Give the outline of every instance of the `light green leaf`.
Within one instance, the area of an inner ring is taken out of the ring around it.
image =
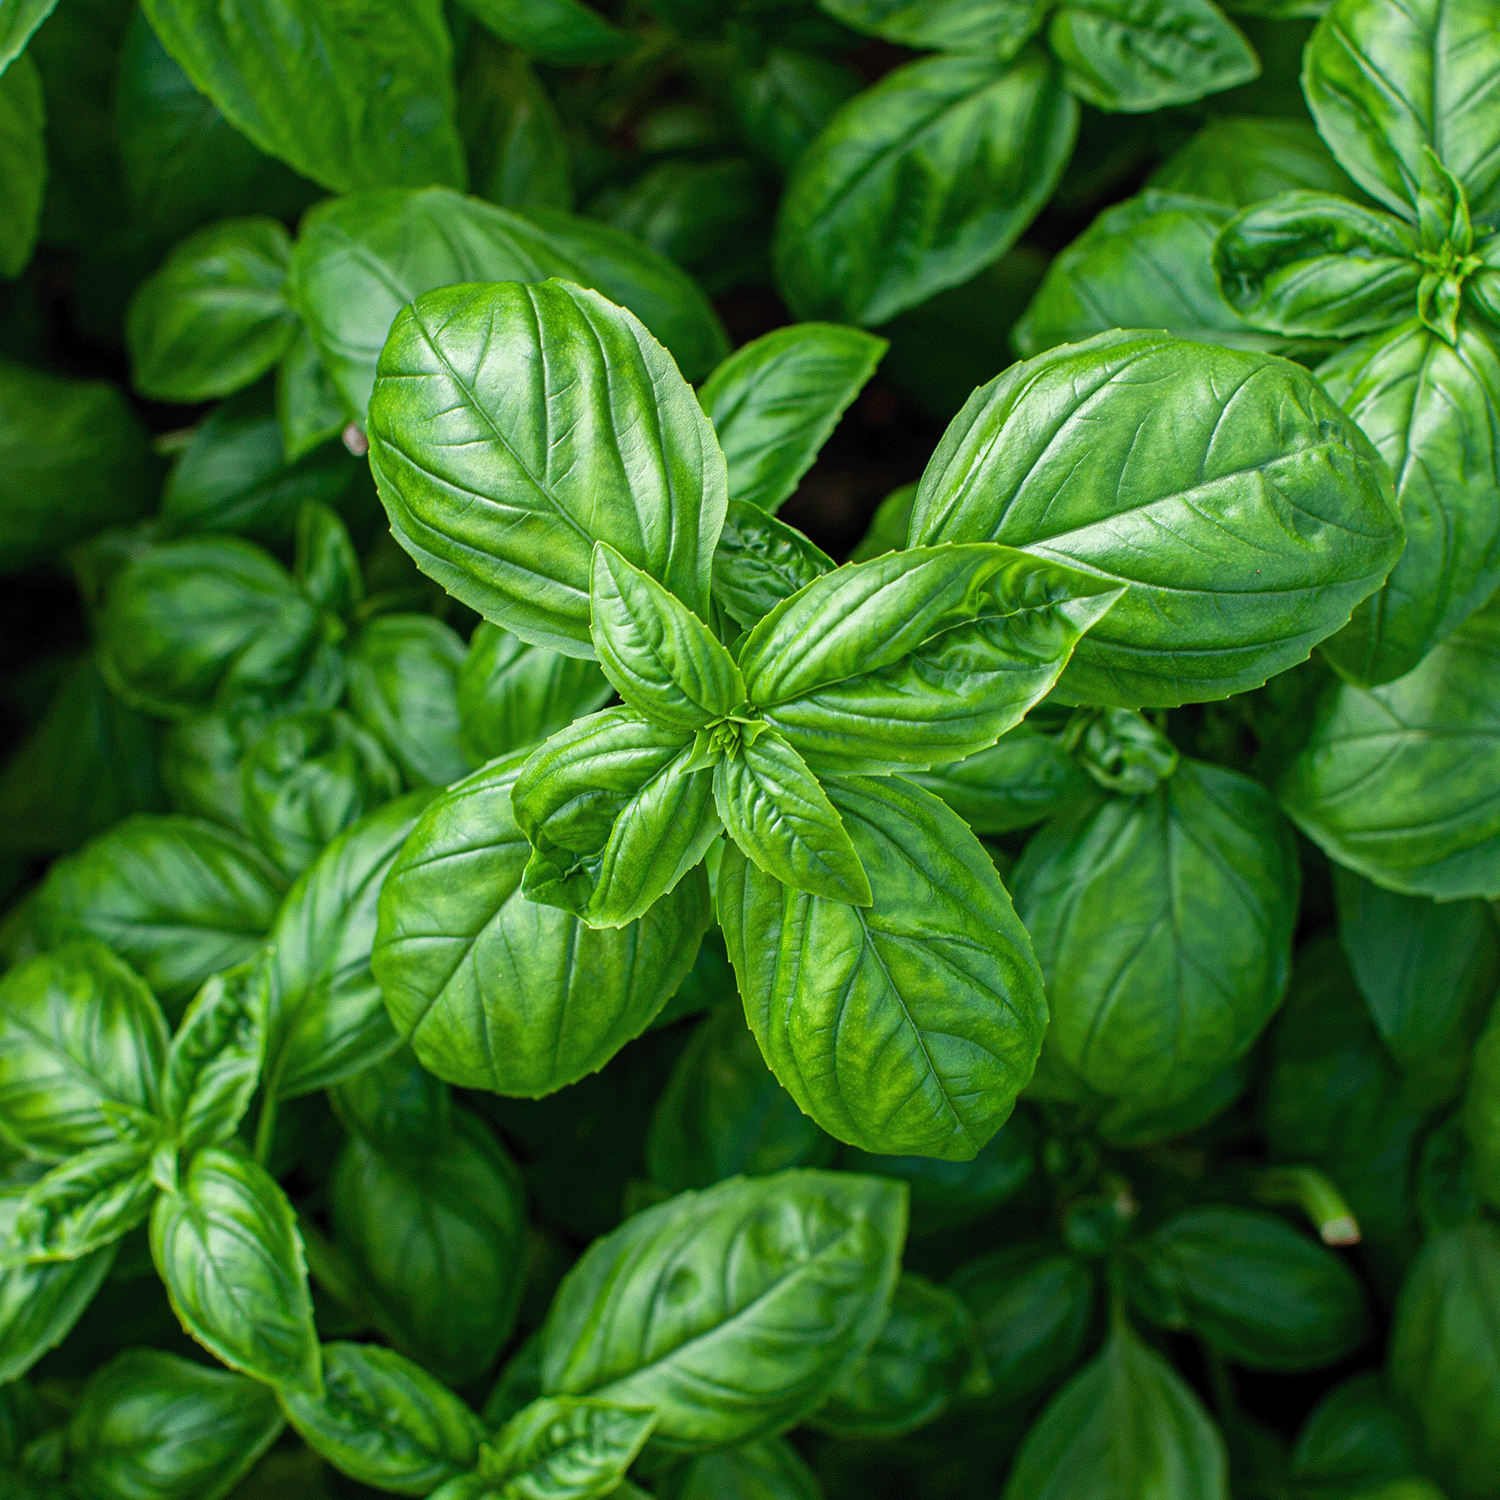
[[[1301,190],[1355,197],[1358,191],[1314,129],[1301,121],[1249,116],[1227,116],[1209,121],[1150,177],[1150,186],[1166,192],[1198,196],[1236,208],[1245,208],[1282,193]]]
[[[28,1261],[72,1261],[95,1253],[114,1242],[146,1217],[157,1194],[152,1175],[153,1142],[149,1139],[118,1140],[81,1151],[32,1184],[18,1200],[12,1232],[0,1253],[0,1263],[12,1265]]]
[[[537,1399],[513,1417],[495,1437],[481,1460],[480,1473],[494,1484],[504,1500],[588,1500],[614,1493],[656,1424],[652,1410],[628,1408],[600,1401],[550,1396]]]
[[[831,559],[798,531],[744,501],[731,500],[714,557],[713,586],[715,596],[733,620],[747,628],[757,624],[775,606],[835,567]]]
[[[0,72],[4,71],[23,51],[31,35],[55,7],[57,0],[0,0]]]
[[[838,0],[836,0],[819,0],[820,8],[852,28],[909,47],[988,55],[1006,61],[1040,28],[1048,9],[1047,0]]]
[[[607,63],[624,56],[637,47],[636,39],[608,24],[595,10],[577,0],[464,0],[465,7],[498,37],[547,63],[567,67]]]
[[[40,77],[30,56],[14,57],[13,65],[5,67],[4,33],[0,33],[0,128],[0,184],[6,203],[6,213],[0,221],[0,277],[17,277],[30,261],[39,230],[49,165],[44,137],[45,109]],[[7,18],[0,15],[0,28]],[[13,9],[14,0],[5,9]]]
[[[41,1262],[0,1271],[0,1382],[14,1382],[48,1351],[63,1340],[80,1319],[108,1275],[115,1257],[115,1247],[110,1245],[72,1261]],[[11,1235],[20,1194],[13,1189],[0,1194],[0,1234]]]

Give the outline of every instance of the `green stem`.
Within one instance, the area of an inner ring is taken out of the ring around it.
[[[256,1162],[263,1167],[268,1167],[273,1145],[277,1112],[277,1102],[273,1088],[264,1088],[253,1144],[253,1152]]]
[[[1360,1242],[1361,1232],[1354,1213],[1338,1189],[1326,1175],[1313,1166],[1299,1165],[1263,1169],[1250,1175],[1251,1194],[1261,1202],[1293,1204],[1304,1212],[1325,1243],[1331,1245],[1350,1245]]]

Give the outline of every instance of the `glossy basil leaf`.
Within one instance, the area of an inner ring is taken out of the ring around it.
[[[152,1349],[132,1349],[116,1356],[94,1373],[83,1389],[66,1428],[69,1482],[88,1500],[113,1500],[149,1496],[156,1500],[223,1500],[277,1438],[284,1424],[272,1390],[249,1379]]]
[[[657,1419],[651,1410],[565,1396],[539,1398],[510,1419],[481,1458],[481,1476],[502,1487],[501,1495],[558,1497],[562,1500],[586,1500],[615,1493],[627,1470],[650,1435]]]
[[[1083,568],[1103,581],[1130,585],[1126,595],[1078,646],[1058,687],[1061,700],[1159,707],[1220,698],[1249,688],[1305,658],[1387,574],[1400,552],[1402,533],[1383,463],[1367,440],[1300,367],[1264,354],[1210,348],[1155,333],[1118,331],[1057,349],[1014,367],[977,393],[947,431],[923,477],[914,506],[909,545],[990,540],[1024,548],[1040,558]]]
[[[1066,0],[1049,23],[1048,42],[1063,68],[1067,88],[1084,101],[1104,110],[1140,112],[1185,103],[1254,79],[1260,71],[1256,55],[1237,28],[1208,0]]]
[[[127,328],[135,387],[153,398],[186,403],[226,395],[258,379],[280,361],[289,346],[296,322],[283,290],[292,243],[283,226],[272,218],[228,219],[190,237],[174,249],[161,268],[141,286],[131,303]]]
[[[447,785],[471,769],[460,742],[458,682],[467,647],[451,628],[429,615],[397,614],[376,617],[355,636],[348,653],[348,701],[355,718],[381,742],[410,785]]]
[[[1151,175],[1150,185],[1165,192],[1193,195],[1236,208],[1245,208],[1282,193],[1302,190],[1354,197],[1358,191],[1314,129],[1303,121],[1252,116],[1228,116],[1211,120]]]
[[[562,1282],[545,1326],[542,1369],[546,1394],[583,1396],[657,1411],[653,1443],[680,1454],[727,1446],[788,1428],[822,1402],[829,1383],[866,1350],[884,1323],[897,1274],[905,1221],[905,1192],[896,1184],[856,1175],[793,1171],[766,1178],[730,1180],[702,1193],[686,1193],[636,1215],[592,1246]],[[733,1369],[734,1401],[724,1401],[721,1381]]]
[[[374,24],[328,0],[252,0],[243,12],[220,14],[190,0],[148,0],[143,9],[162,43],[193,81],[249,140],[333,192],[437,182],[461,188],[466,175],[463,154],[455,123],[450,41],[438,0],[417,0]]]
[[[796,1449],[783,1439],[772,1438],[744,1444],[692,1458],[672,1469],[659,1484],[657,1494],[664,1500],[823,1500],[823,1489]],[[619,1500],[628,1500],[623,1489],[619,1493]]]
[[[1053,1079],[1058,1071],[1098,1095],[1163,1103],[1183,1099],[1248,1050],[1283,1000],[1290,969],[1290,946],[1298,911],[1299,869],[1293,833],[1261,785],[1223,768],[1186,760],[1153,794],[1084,802],[1034,835],[1011,879],[1017,910],[1031,935],[1046,982],[1050,1015],[1038,1088],[1043,1097],[1068,1092]]]
[[[1304,91],[1318,129],[1343,166],[1361,187],[1401,215],[1411,217],[1422,176],[1424,148],[1431,148],[1462,183],[1475,218],[1487,221],[1500,209],[1500,134],[1494,122],[1494,104],[1500,97],[1500,39],[1495,36],[1488,0],[1335,0],[1309,41],[1304,61]]]
[[[6,0],[0,7],[0,72],[4,71],[23,52],[31,35],[55,7],[57,0]]]
[[[370,411],[371,463],[397,538],[424,569],[451,593],[524,639],[575,656],[592,655],[588,632],[588,592],[593,543],[605,540],[700,615],[707,610],[712,554],[725,513],[725,470],[710,425],[667,355],[632,315],[575,286],[550,282],[447,289],[427,294],[398,318],[384,352]],[[624,437],[642,426],[656,435],[648,445]],[[537,385],[542,349],[546,350],[546,379]]]
[[[1472,1155],[1472,1168],[1476,1192],[1492,1205],[1500,1205],[1500,1025],[1496,1021],[1497,1011],[1492,1010],[1487,1023],[1472,1051],[1466,1091],[1462,1107],[1462,1121]]]
[[[1077,126],[1077,104],[1062,85],[1060,71],[1045,53],[1033,47],[1007,65],[986,56],[942,55],[903,66],[846,104],[795,164],[780,210],[774,249],[777,285],[797,316],[877,325],[948,286],[959,284],[1000,255],[1018,238],[1050,196],[1071,153]]]
[[[463,1086],[532,1097],[552,1092],[598,1069],[660,1011],[689,970],[709,917],[706,880],[696,872],[632,924],[615,930],[584,927],[577,917],[527,899],[519,887],[531,850],[512,813],[511,796],[524,756],[513,753],[445,791],[420,819],[384,883],[372,962],[392,1019],[426,1069]]]
[[[1002,736],[994,745],[954,763],[911,774],[911,779],[940,798],[980,836],[990,836],[1028,827],[1060,814],[1092,793],[1092,784],[1054,737],[1041,733],[1024,722]]]
[[[284,889],[281,875],[257,850],[225,829],[193,819],[138,814],[51,867],[37,897],[37,922],[49,946],[88,936],[108,945],[137,971],[172,1014],[176,1012],[209,976],[246,960],[257,951],[270,928]]]
[[[721,827],[714,805],[712,770],[690,768],[694,742],[683,732],[659,728],[622,707],[593,714],[553,736],[526,760],[514,782],[513,801],[516,824],[533,848],[521,884],[525,897],[573,913],[595,927],[621,927],[643,915],[700,863]]]
[[[568,141],[560,114],[524,53],[471,28],[459,71],[458,122],[468,152],[471,185],[476,196],[522,212],[532,207],[572,209],[574,193]]]
[[[752,630],[739,651],[739,662],[751,703],[818,772],[885,772],[946,762],[988,747],[1052,687],[1081,637],[1119,598],[1118,589],[1076,570],[1034,560],[1008,547],[962,546],[914,549],[839,568],[776,607]]]
[[[0,1382],[14,1382],[48,1351],[62,1341],[76,1325],[108,1275],[115,1258],[115,1247],[110,1245],[71,1261],[35,1263],[0,1271]],[[8,1240],[13,1231],[20,1194],[13,1189],[0,1194],[0,1230]]]
[[[284,1100],[326,1087],[380,1060],[399,1044],[371,969],[378,900],[384,882],[418,816],[434,795],[424,788],[384,805],[342,833],[292,886],[269,934],[271,989],[264,1074],[266,1092]]]
[[[382,1060],[360,1070],[330,1090],[329,1101],[346,1129],[368,1142],[377,1152],[395,1156],[417,1154],[437,1149],[445,1143],[452,1127],[451,1091],[447,1083],[434,1077],[419,1065],[410,1049],[403,1046]]]
[[[346,1144],[333,1171],[331,1217],[338,1245],[348,1258],[377,1325],[402,1350],[444,1380],[460,1385],[489,1369],[512,1330],[524,1279],[525,1196],[517,1168],[486,1126],[466,1111],[454,1110],[452,1133],[430,1150],[399,1155],[383,1153],[357,1135]]]
[[[1438,899],[1500,896],[1500,814],[1489,792],[1488,771],[1500,726],[1495,685],[1500,679],[1500,609],[1487,605],[1427,654],[1416,668],[1394,682],[1365,690],[1347,683],[1324,693],[1306,746],[1289,766],[1278,788],[1283,807],[1308,835],[1338,861],[1388,889]]]
[[[699,399],[711,419],[728,464],[730,498],[773,514],[792,493],[843,414],[872,375],[887,346],[886,341],[856,329],[825,323],[804,323],[776,330],[744,345],[720,365],[699,390]]]
[[[731,500],[718,542],[713,565],[713,594],[733,620],[746,628],[754,626],[776,605],[835,567],[832,560],[796,529],[781,522],[756,507],[739,500]]]
[[[1465,323],[1452,346],[1413,320],[1387,334],[1370,336],[1331,358],[1318,369],[1325,388],[1360,426],[1392,469],[1408,543],[1383,587],[1357,607],[1349,625],[1325,643],[1324,652],[1343,675],[1366,686],[1402,676],[1492,594],[1500,577],[1500,533],[1495,509],[1500,491],[1500,345],[1491,332]]]
[[[333,1343],[322,1346],[324,1385],[321,1397],[292,1389],[281,1393],[283,1409],[298,1434],[329,1463],[358,1482],[400,1494],[424,1495],[440,1484],[475,1468],[485,1429],[465,1404],[419,1365],[392,1350],[371,1344]]]
[[[680,1056],[653,1113],[645,1144],[647,1167],[653,1182],[672,1193],[707,1187],[734,1175],[765,1176],[793,1167],[829,1165],[833,1153],[832,1142],[799,1109],[768,1068],[737,1004],[724,1002],[697,1026]]]
[[[1169,1365],[1121,1323],[1114,1327],[1102,1353],[1055,1395],[1022,1443],[1004,1493],[1006,1500],[1146,1500],[1156,1494],[1194,1496],[1196,1500],[1226,1500],[1229,1493],[1224,1440],[1192,1390]]]
[[[112,1119],[150,1116],[158,1107],[160,1080],[168,1045],[165,1023],[150,990],[126,964],[98,942],[81,941],[60,946],[8,971],[0,982],[0,1130],[8,1142],[43,1161],[62,1161],[81,1151],[119,1141]]]
[[[636,39],[608,24],[594,9],[578,0],[465,0],[465,7],[494,34],[540,60],[564,67],[606,63],[629,54],[637,45]]]
[[[1225,1357],[1250,1368],[1296,1371],[1337,1363],[1362,1343],[1367,1333],[1365,1298],[1358,1279],[1340,1257],[1271,1215],[1233,1208],[1199,1208],[1179,1213],[1129,1250],[1133,1305],[1148,1319],[1171,1328],[1190,1329]]]
[[[38,1260],[71,1261],[93,1254],[117,1240],[145,1218],[157,1194],[152,1171],[153,1142],[132,1137],[78,1152],[30,1186],[18,1200],[13,1230],[1,1253],[9,1265]]]
[[[484,621],[474,631],[459,679],[460,744],[475,766],[533,745],[604,705],[614,692],[598,664],[529,645],[501,628]]]
[[[281,1189],[262,1167],[241,1152],[209,1146],[196,1153],[181,1173],[178,1192],[161,1193],[152,1212],[150,1231],[152,1257],[176,1315],[188,1333],[224,1363],[276,1388],[317,1392],[321,1387],[321,1364],[301,1242],[291,1207]]]
[[[799,1105],[833,1136],[870,1152],[970,1160],[1003,1123],[1032,1071],[1047,1013],[1030,944],[984,848],[940,801],[906,781],[853,778],[824,782],[869,879],[874,903],[867,909],[793,891],[760,871],[734,847],[726,848],[719,876],[717,907],[752,1031],[774,1072]],[[815,970],[803,956],[821,955]]]
[[[305,325],[299,323],[276,374],[274,392],[276,417],[287,462],[294,462],[342,432],[350,420],[350,411],[324,366],[319,351]]]
[[[8,211],[0,228],[0,276],[10,278],[19,275],[31,258],[40,226],[48,168],[44,136],[45,108],[40,78],[31,59],[22,55],[0,73],[0,182],[4,185]]]
[[[986,1394],[989,1382],[972,1314],[954,1293],[912,1273],[904,1273],[898,1281],[885,1327],[861,1360],[843,1372],[827,1400],[808,1421],[813,1427],[845,1439],[900,1437],[938,1418],[956,1399]]]
[[[860,79],[851,70],[827,57],[783,47],[772,47],[755,63],[743,58],[733,75],[730,102],[740,131],[754,152],[783,174],[789,171],[804,149],[815,139],[839,108],[860,89]]]
[[[982,54],[1008,59],[1038,30],[1046,16],[1046,0],[937,0],[937,4],[910,0],[819,0],[821,8],[853,29],[913,48]]]

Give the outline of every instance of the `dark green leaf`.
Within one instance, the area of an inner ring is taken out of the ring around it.
[[[1008,59],[1040,28],[1049,6],[1042,0],[927,0],[819,0],[821,8],[851,27],[909,47],[984,54]]]
[[[30,260],[40,225],[48,167],[44,139],[45,111],[40,77],[30,57],[22,56],[0,72],[0,185],[4,192],[7,210],[0,222],[0,277],[12,278],[20,274]],[[0,35],[0,56],[4,55],[4,38]],[[0,15],[0,27],[6,19]]]
[[[1404,1414],[1390,1398],[1381,1374],[1366,1371],[1335,1386],[1313,1409],[1299,1434],[1291,1458],[1292,1472],[1298,1480],[1311,1485],[1378,1485],[1418,1474],[1415,1440]],[[1393,1492],[1410,1500],[1436,1500],[1428,1492],[1415,1488]]]
[[[410,1155],[434,1150],[444,1144],[452,1127],[451,1091],[448,1085],[422,1068],[409,1048],[404,1045],[384,1059],[360,1070],[330,1091],[330,1102],[344,1126],[384,1155]]]
[[[860,79],[851,70],[823,56],[778,47],[770,49],[756,65],[740,64],[732,79],[731,104],[740,130],[754,151],[780,172],[788,172],[804,149],[817,137],[841,105],[860,90]]]
[[[578,0],[464,0],[465,7],[497,36],[545,62],[561,66],[573,66],[606,63],[626,55],[637,47],[636,39],[608,24],[595,10]]]
[[[556,1497],[560,1500],[587,1500],[616,1493],[626,1471],[646,1441],[657,1419],[652,1411],[566,1396],[542,1397],[515,1415],[497,1435],[481,1460],[480,1474],[502,1488],[503,1495]]]
[[[713,592],[731,618],[746,628],[754,626],[776,605],[823,574],[834,570],[833,561],[801,533],[747,502],[731,500],[714,559]]]
[[[1301,190],[1355,196],[1358,191],[1312,127],[1300,121],[1247,116],[1229,116],[1209,121],[1152,175],[1150,185],[1167,192],[1199,196],[1235,208],[1244,208],[1285,192]]]
[[[1002,736],[996,744],[955,763],[912,774],[912,780],[938,796],[980,836],[996,835],[1031,826],[1059,815],[1092,792],[1091,783],[1055,739],[1022,723]]]
[[[325,368],[318,349],[306,327],[300,323],[275,378],[275,409],[286,461],[294,462],[345,430],[352,414]]]
[[[1496,1020],[1497,1011],[1491,1010],[1489,1021],[1472,1051],[1466,1092],[1462,1109],[1462,1119],[1472,1155],[1472,1168],[1477,1192],[1491,1204],[1500,1206],[1500,1024]]]
[[[364,587],[360,562],[347,528],[337,514],[326,505],[313,501],[303,505],[296,516],[294,580],[301,591],[321,608],[341,617],[351,614],[364,598]]]
[[[167,726],[162,745],[161,774],[170,809],[192,819],[215,822],[248,839],[249,831],[245,815],[240,765],[244,753],[240,735],[224,715],[207,711],[180,719]]]
[[[693,1458],[669,1471],[657,1489],[663,1500],[823,1500],[823,1492],[816,1477],[792,1446],[784,1440],[774,1438],[749,1443]],[[628,1500],[623,1489],[619,1493],[620,1500]]]
[[[31,35],[55,7],[57,0],[0,0],[0,72],[4,71],[23,51]]]
[[[571,209],[573,202],[572,169],[564,127],[557,109],[524,54],[471,31],[459,77],[458,120],[468,151],[471,181],[476,195],[503,206],[523,211],[534,208]]]

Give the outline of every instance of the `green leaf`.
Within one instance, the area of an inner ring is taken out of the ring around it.
[[[693,874],[636,922],[619,929],[591,929],[555,907],[534,904],[521,893],[521,876],[531,851],[512,814],[511,794],[524,757],[513,753],[444,792],[418,822],[383,886],[373,962],[391,1017],[427,1069],[463,1086],[531,1097],[547,1094],[596,1070],[651,1022],[687,973],[709,917],[706,881]]]
[[[280,1394],[284,1411],[299,1435],[336,1469],[363,1484],[402,1494],[426,1495],[441,1483],[471,1471],[477,1465],[484,1428],[467,1406],[420,1366],[394,1351],[373,1344],[333,1343],[323,1345],[324,1390],[321,1397],[291,1389]]]
[[[55,8],[57,0],[0,0],[0,72],[4,71],[24,50],[31,35]]]
[[[1500,45],[1488,0],[1336,0],[1308,42],[1303,69],[1304,91],[1316,125],[1347,172],[1368,192],[1402,216],[1411,217],[1422,177],[1424,148],[1431,148],[1464,186],[1475,219],[1490,220],[1500,211],[1500,129],[1495,122],[1500,93]]]
[[[574,193],[568,141],[560,114],[524,54],[471,29],[459,74],[458,119],[468,152],[471,182],[476,196],[520,212],[533,208],[572,209]]]
[[[867,1349],[884,1322],[897,1273],[905,1220],[905,1191],[897,1184],[850,1174],[787,1172],[771,1178],[734,1179],[702,1193],[687,1193],[638,1214],[591,1246],[560,1286],[543,1333],[543,1390],[549,1395],[583,1396],[657,1411],[653,1443],[671,1452],[692,1453],[769,1435],[791,1426],[821,1403],[832,1380]],[[724,1400],[723,1385],[732,1371],[733,1402]]]
[[[1311,647],[1346,621],[1351,607],[1377,587],[1400,553],[1401,531],[1383,464],[1369,443],[1301,368],[1269,355],[1209,348],[1156,333],[1115,331],[1017,365],[976,394],[945,435],[924,476],[914,507],[910,545],[995,540],[1129,587],[1128,593],[1078,646],[1058,688],[1060,699],[1138,707],[1217,699],[1246,689],[1305,658]]]
[[[150,1233],[152,1257],[174,1310],[186,1331],[224,1363],[279,1389],[320,1391],[321,1365],[301,1243],[292,1209],[281,1189],[262,1167],[238,1151],[209,1146],[196,1153],[183,1171],[178,1192],[161,1194],[152,1211]]]
[[[1226,1500],[1229,1494],[1224,1440],[1192,1390],[1163,1359],[1145,1347],[1124,1325],[1115,1326],[1102,1353],[1055,1395],[1022,1443],[1003,1495],[1008,1500],[1149,1500],[1156,1495],[1193,1496],[1195,1500]]]
[[[1420,1470],[1412,1431],[1404,1413],[1390,1398],[1382,1372],[1366,1371],[1337,1384],[1313,1409],[1300,1432],[1290,1459],[1295,1479],[1311,1485],[1365,1485],[1416,1476]],[[1436,1493],[1415,1486],[1394,1490],[1394,1495],[1409,1500],[1435,1500]]]
[[[481,1458],[480,1474],[497,1486],[506,1500],[545,1496],[550,1500],[590,1500],[594,1497],[615,1494],[627,1470],[647,1440],[657,1420],[653,1411],[564,1396],[539,1398],[510,1419]]]
[[[330,1102],[344,1127],[386,1155],[409,1156],[436,1149],[445,1142],[452,1128],[451,1088],[420,1066],[410,1048],[402,1046],[385,1058],[346,1079],[330,1091]]]
[[[331,1219],[340,1250],[347,1256],[376,1324],[404,1352],[442,1379],[458,1386],[483,1374],[493,1363],[512,1331],[524,1282],[525,1195],[518,1170],[487,1127],[468,1111],[454,1110],[452,1131],[439,1146],[406,1155],[385,1154],[357,1135],[346,1144],[335,1165],[331,1189]]]
[[[701,616],[707,610],[712,557],[726,506],[724,464],[707,419],[666,354],[632,315],[575,286],[550,283],[453,288],[427,294],[399,317],[384,351],[370,416],[371,462],[398,541],[448,591],[524,639],[575,656],[589,656],[588,589],[594,542],[607,541]]]
[[[704,623],[663,586],[633,566],[606,542],[594,546],[590,600],[590,634],[603,673],[629,707],[664,728],[691,732],[715,722],[743,707],[746,687],[736,663]]]
[[[232,12],[220,12],[194,0],[146,0],[143,9],[164,46],[194,82],[251,141],[332,192],[436,183],[462,188],[466,176],[462,148],[455,126],[450,41],[438,0],[412,0],[396,12],[358,0],[249,0]]]
[[[1007,60],[1039,29],[1047,14],[1047,0],[936,0],[936,4],[921,0],[819,0],[820,8],[852,28],[909,47],[984,54]]]
[[[1086,102],[1107,111],[1144,112],[1191,101],[1248,82],[1260,73],[1259,60],[1243,36],[1210,0],[1066,0],[1051,21],[1047,40],[1062,66],[1067,89]]]
[[[1224,1207],[1191,1209],[1178,1214],[1130,1249],[1130,1289],[1134,1305],[1150,1320],[1171,1328],[1190,1329],[1221,1355],[1249,1368],[1294,1371],[1334,1364],[1356,1349],[1367,1336],[1365,1294],[1359,1281],[1339,1255],[1307,1238],[1272,1215]]]
[[[1009,249],[1050,196],[1071,153],[1077,126],[1077,104],[1063,87],[1059,68],[1035,46],[1007,65],[979,56],[943,55],[902,66],[843,107],[795,165],[782,202],[774,247],[777,283],[796,315],[876,326],[946,287],[961,283]]]
[[[1120,598],[1118,588],[1083,573],[1029,557],[1011,548],[979,545],[929,548],[889,554],[827,574],[772,610],[748,635],[738,656],[750,700],[817,772],[885,772],[951,761],[991,745],[1053,686],[1080,638]]]
[[[360,561],[346,526],[338,515],[325,504],[312,501],[303,505],[296,516],[294,582],[305,595],[322,608],[342,617],[351,614],[364,598],[364,586]]]
[[[465,7],[493,34],[544,62],[566,67],[608,63],[636,49],[638,40],[608,24],[595,10],[577,0],[464,0]]]
[[[0,1272],[0,1382],[14,1382],[47,1352],[63,1340],[78,1322],[109,1274],[116,1253],[112,1244],[75,1260],[16,1266]],[[20,1194],[13,1189],[0,1195],[0,1228],[7,1237],[11,1234]]]
[[[1452,346],[1413,320],[1387,334],[1370,336],[1331,358],[1317,372],[1326,390],[1360,426],[1393,471],[1407,544],[1384,586],[1356,609],[1348,627],[1324,643],[1324,653],[1347,679],[1365,685],[1388,681],[1406,673],[1493,593],[1500,578],[1500,528],[1495,517],[1500,495],[1500,344],[1494,331],[1465,322]]]
[[[283,291],[292,242],[281,224],[267,217],[224,220],[177,245],[160,269],[139,288],[130,305],[127,328],[135,386],[149,397],[184,403],[226,395],[258,379],[280,361],[290,345],[296,320]]]
[[[1314,129],[1304,122],[1251,116],[1230,116],[1211,120],[1150,176],[1150,186],[1166,192],[1198,196],[1235,208],[1245,208],[1282,193],[1302,190],[1354,197],[1358,191]]]
[[[1289,976],[1291,938],[1297,920],[1299,869],[1293,833],[1261,785],[1223,768],[1187,760],[1151,794],[1084,801],[1033,836],[1011,878],[1017,908],[1032,938],[1046,981],[1051,1015],[1037,1085],[1043,1097],[1073,1094],[1064,1077],[1099,1095],[1161,1104],[1185,1098],[1248,1050],[1282,1001]]]
[[[224,1500],[275,1440],[284,1425],[273,1391],[248,1379],[151,1349],[131,1349],[110,1359],[85,1385],[66,1429],[70,1481],[86,1496],[151,1497],[155,1500]]]
[[[869,379],[888,345],[885,340],[855,329],[824,323],[804,323],[774,331],[744,345],[717,367],[699,391],[699,400],[712,420],[728,466],[730,497],[773,514],[794,490],[845,411]]]
[[[71,1261],[93,1254],[116,1241],[146,1217],[157,1194],[152,1171],[153,1142],[149,1139],[118,1140],[79,1152],[32,1184],[18,1200],[12,1233],[4,1248],[3,1256],[11,1265],[27,1261]]]
[[[186,817],[220,824],[248,840],[240,770],[244,749],[240,735],[224,714],[206,712],[179,719],[168,726],[162,741],[161,772],[169,808]]]
[[[275,378],[275,411],[286,460],[293,463],[346,429],[350,414],[343,398],[324,367],[319,351],[305,325],[299,322]]]
[[[30,57],[22,56],[0,71],[0,184],[3,188],[8,211],[0,223],[0,277],[12,278],[20,274],[30,260],[40,226],[48,169],[44,136],[45,110],[40,77]],[[0,57],[4,57],[4,39],[0,35]],[[7,18],[0,16],[0,27]]]
[[[823,1492],[818,1480],[790,1443],[775,1437],[692,1458],[670,1470],[657,1488],[662,1500],[823,1500]],[[627,1500],[623,1488],[619,1493],[619,1500]]]
[[[108,1111],[151,1114],[157,1110],[160,1078],[168,1046],[165,1022],[149,989],[126,964],[97,942],[71,942],[10,970],[0,982],[0,1133],[29,1155],[45,1161],[63,1161],[79,1152],[119,1141]]]
[[[768,1062],[799,1106],[835,1137],[872,1152],[970,1160],[1005,1121],[1040,1052],[1046,1008],[1031,946],[986,852],[964,825],[935,798],[902,779],[824,782],[870,881],[874,903],[867,909],[796,892],[765,875],[733,847],[726,849],[719,878],[717,908],[749,1020]]]
[[[1487,1024],[1470,1054],[1471,1061],[1461,1117],[1472,1155],[1472,1167],[1477,1193],[1492,1205],[1500,1205],[1500,1025],[1496,1021],[1496,1011],[1492,1010]]]
[[[739,500],[731,500],[714,557],[713,572],[713,593],[730,617],[746,628],[754,626],[775,606],[835,567],[831,559],[796,529],[785,524],[756,507]]]
[[[1065,752],[1056,739],[1022,723],[1002,736],[996,744],[956,762],[911,774],[911,780],[939,797],[980,836],[991,836],[1028,827],[1064,813],[1071,805],[1090,795],[1093,788],[1073,757]]]
[[[860,91],[860,78],[848,68],[824,56],[773,46],[755,63],[741,58],[732,78],[730,104],[741,133],[754,152],[784,175],[845,102]]]

